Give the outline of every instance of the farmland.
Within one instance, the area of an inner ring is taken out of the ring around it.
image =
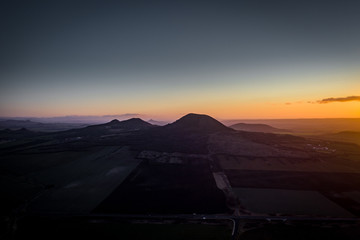
[[[136,167],[140,160],[135,158],[133,153],[126,148],[110,147],[98,147],[87,151],[47,153],[28,155],[24,157],[20,155],[12,155],[4,158],[1,164],[3,164],[2,173],[4,188],[0,188],[11,204],[14,198],[18,200],[12,204],[15,206],[27,200],[27,210],[31,212],[73,212],[77,213],[82,212],[89,212],[119,184]]]
[[[144,162],[140,164],[116,190],[94,210],[98,213],[128,213],[151,214],[166,214],[183,213],[187,214],[200,213],[226,213],[228,210],[225,203],[225,198],[221,190],[217,188],[208,164],[207,159],[193,159],[180,164],[164,163],[160,164],[158,163]]]
[[[21,131],[22,136],[16,131],[4,131],[4,139],[10,141],[2,144],[0,166],[1,194],[6,203],[1,206],[3,226],[10,231],[18,226],[17,236],[32,235],[44,240],[44,235],[37,236],[36,228],[46,227],[49,231],[40,234],[66,233],[69,229],[80,236],[85,231],[95,235],[105,230],[113,237],[119,236],[118,228],[127,239],[144,238],[142,231],[152,234],[157,239],[163,239],[162,233],[183,238],[212,239],[227,239],[229,228],[223,229],[218,223],[210,225],[209,220],[231,221],[234,239],[253,230],[255,235],[262,231],[263,224],[273,220],[297,227],[309,219],[331,221],[338,217],[347,218],[342,221],[354,221],[360,214],[359,192],[360,188],[360,149],[356,145],[266,133],[236,132],[208,117],[188,115],[172,124],[162,127],[152,126],[142,120],[136,119],[126,123],[115,120],[108,123],[51,134],[35,134],[28,131]],[[256,227],[250,227],[254,220]],[[61,223],[61,218],[68,218]],[[189,238],[188,231],[193,233]],[[142,125],[144,130],[138,130]],[[73,217],[78,219],[72,222]]]
[[[229,179],[232,186],[235,187],[258,188],[274,188],[278,189],[301,190],[337,191],[343,191],[356,190],[360,188],[360,174],[352,173],[335,173],[313,172],[268,171],[233,170],[227,170],[225,172]]]
[[[237,196],[239,203],[239,210],[244,214],[295,215],[320,216],[344,217],[355,216],[359,216],[360,212],[359,196],[360,184],[359,166],[357,159],[348,159],[336,156],[325,158],[306,158],[243,156],[221,154],[213,155],[214,162],[218,169],[222,171],[231,185],[233,193]]]
[[[344,162],[345,160],[341,158],[330,157],[314,158],[302,158],[280,157],[257,157],[241,156],[221,155],[217,155],[216,159],[222,169],[253,170],[276,171],[288,171],[311,172],[337,172],[360,173],[360,165],[356,162],[348,161]]]
[[[132,220],[112,221],[108,221],[103,219],[83,218],[47,219],[49,218],[31,218],[31,222],[25,219],[19,224],[19,230],[13,239],[23,239],[30,235],[36,237],[36,239],[63,239],[70,238],[87,239],[133,239],[137,240],[144,239],[151,239],[164,240],[170,238],[176,240],[184,239],[213,240],[224,240],[231,239],[231,229],[232,225],[230,221],[193,221],[189,223],[185,221],[175,221],[171,220],[161,221]]]
[[[354,216],[316,191],[303,191],[295,190],[273,189],[251,188],[235,188],[233,189],[239,198],[242,205],[248,210],[256,214],[284,215],[288,216],[293,215],[320,216],[345,217],[352,217]]]

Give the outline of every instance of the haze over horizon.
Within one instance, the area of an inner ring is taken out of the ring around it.
[[[256,1],[37,1],[3,1],[0,6],[2,34],[0,41],[0,117],[44,117],[78,115],[112,115],[134,113],[161,120],[173,120],[190,112],[204,113],[219,119],[294,118],[360,118],[360,1]]]
[[[125,114],[103,115],[72,115],[42,116],[0,116],[0,120],[20,120],[24,121],[26,120],[35,122],[52,123],[79,123],[90,124],[105,123],[109,122],[113,120],[118,120],[122,121],[132,119],[141,119],[148,122],[163,124],[171,123],[190,113],[180,114],[173,117],[160,117],[155,115],[133,114]],[[309,117],[297,118],[235,118],[220,118],[216,116],[205,113],[195,113],[193,114],[207,115],[219,121],[228,125],[242,121],[248,122],[261,123],[262,120],[266,121],[287,120],[320,120],[360,120],[360,117],[343,117],[313,118]]]

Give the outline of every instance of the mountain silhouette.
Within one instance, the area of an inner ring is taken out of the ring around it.
[[[165,121],[160,121],[152,119],[148,120],[147,122],[152,124],[155,125],[159,126],[163,126],[169,123]]]
[[[164,152],[200,153],[204,154],[208,153],[207,146],[208,139],[211,134],[221,132],[235,132],[235,130],[229,128],[213,118],[207,115],[190,113],[171,123],[164,126],[155,127],[151,129],[140,131],[142,134],[138,136],[133,136],[133,143],[137,143],[133,146],[137,145],[135,148],[159,151]]]
[[[207,115],[190,113],[182,117],[176,121],[163,127],[164,128],[168,130],[189,132],[189,131],[193,132],[212,133],[223,131],[229,131],[233,130],[229,128],[224,125],[215,119]]]
[[[107,123],[106,124],[108,125],[117,124],[121,122],[117,119],[115,119]]]
[[[16,140],[30,138],[36,137],[42,135],[44,135],[44,133],[38,132],[34,132],[29,130],[25,128],[23,128],[16,130],[12,130],[8,129],[0,130],[0,141],[3,140]]]
[[[137,130],[146,129],[152,127],[153,127],[153,125],[139,118],[132,118],[127,120],[121,121],[115,119],[105,124],[102,125],[104,126],[108,126],[112,128],[118,129],[131,130]]]
[[[130,132],[144,130],[152,128],[157,126],[155,126],[139,118],[132,118],[127,120],[121,121],[115,119],[107,123],[88,126],[83,128],[69,130],[63,132],[59,134],[68,137],[80,137],[78,136],[84,137],[88,136],[95,137],[99,137],[103,135],[111,135],[118,134],[126,132]]]
[[[119,129],[131,131],[134,130],[141,130],[153,127],[155,126],[139,118],[132,118],[127,120],[121,121],[115,119],[109,122],[104,124],[94,125],[86,127],[86,128],[91,129],[97,128],[98,129]]]
[[[239,123],[237,124],[231,125],[230,128],[237,130],[243,131],[256,132],[272,133],[281,132],[292,132],[289,130],[276,128],[269,125],[263,124],[253,124],[243,123]]]

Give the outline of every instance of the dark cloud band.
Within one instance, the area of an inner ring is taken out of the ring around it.
[[[356,101],[360,101],[360,96],[349,96],[347,97],[330,98],[323,99],[316,102],[320,103],[324,103],[339,102],[343,102]]]

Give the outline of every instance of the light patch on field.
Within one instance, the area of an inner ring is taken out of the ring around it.
[[[213,173],[214,178],[216,183],[216,185],[220,190],[224,190],[224,189],[228,188],[228,184],[226,182],[224,178],[224,176],[227,177],[223,174],[225,173],[220,172],[218,173]]]
[[[106,173],[106,176],[110,176],[118,174],[125,170],[127,168],[121,167],[116,167],[110,170]]]
[[[302,191],[294,190],[272,189],[248,188],[233,188],[233,190],[239,198],[243,207],[252,212],[258,214],[294,215],[332,217],[354,217],[353,215],[316,191]]]
[[[356,169],[341,162],[337,163],[328,159],[302,159],[278,157],[250,158],[238,156],[219,155],[217,158],[222,169],[250,170],[256,170],[279,171],[294,171],[315,172],[339,172],[360,173],[359,169]]]
[[[71,183],[65,186],[64,188],[71,188],[78,187],[82,184],[79,182],[75,182]]]
[[[119,185],[132,171],[139,164],[141,160],[135,158],[135,154],[130,151],[127,147],[120,148],[116,147],[105,147],[93,152],[84,152],[77,158],[63,164],[59,164],[50,169],[43,170],[41,174],[37,173],[41,178],[45,184],[54,184],[55,187],[46,191],[37,199],[31,203],[28,209],[31,212],[61,212],[83,214],[89,213]],[[68,153],[65,152],[63,156],[65,160]]]

